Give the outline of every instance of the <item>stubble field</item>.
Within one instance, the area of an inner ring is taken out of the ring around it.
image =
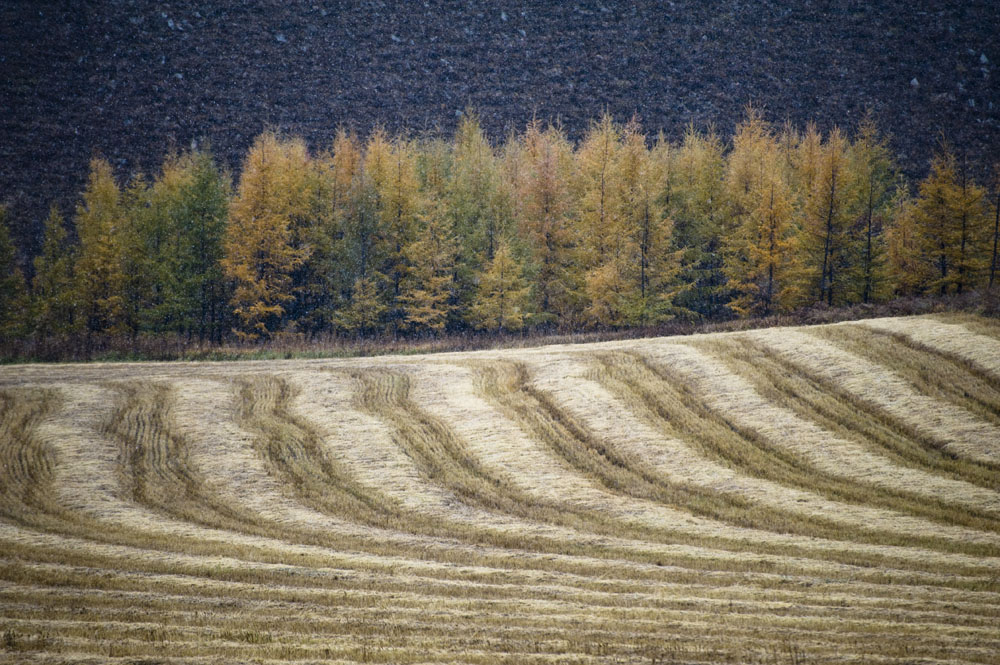
[[[0,662],[743,663],[999,663],[1000,646],[1000,322],[964,315],[943,315],[523,350],[332,360],[0,366]]]

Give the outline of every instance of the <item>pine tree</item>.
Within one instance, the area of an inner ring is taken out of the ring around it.
[[[375,272],[384,278],[387,290],[386,300],[390,325],[395,329],[406,318],[402,302],[403,282],[407,272],[406,248],[413,239],[417,228],[417,220],[423,204],[419,183],[417,163],[417,152],[413,143],[401,137],[391,140],[378,131],[373,134],[366,148],[366,168],[373,184],[378,219],[375,228]]]
[[[163,262],[167,240],[167,229],[159,224],[151,205],[151,193],[149,185],[140,173],[132,178],[122,195],[122,227],[117,233],[120,250],[121,275],[122,329],[134,342],[142,330],[161,331],[156,314],[168,295],[165,283],[175,267],[172,263]]]
[[[226,298],[224,279],[220,263],[229,205],[230,185],[228,176],[219,169],[209,151],[201,150],[167,157],[147,196],[149,209],[141,234],[142,250],[151,260],[148,270],[154,281],[151,306],[144,314],[147,329],[169,330],[205,338],[221,339]]]
[[[185,313],[183,320],[189,330],[196,330],[200,341],[206,338],[221,340],[227,293],[221,263],[223,256],[223,244],[228,217],[231,186],[229,176],[219,168],[210,152],[203,150],[186,155],[180,167],[189,175],[180,193],[184,214],[180,219],[180,236],[184,245],[180,252],[179,300]]]
[[[922,255],[922,240],[916,219],[915,202],[910,196],[906,186],[899,186],[891,204],[890,221],[886,234],[890,277],[894,295],[913,295],[921,292],[927,282],[928,266]]]
[[[475,328],[495,332],[514,331],[521,330],[530,318],[529,306],[530,298],[530,290],[525,283],[521,266],[515,257],[508,241],[499,239],[493,256],[480,276],[476,298],[470,308],[468,318]]]
[[[665,207],[661,194],[668,186],[671,158],[669,144],[661,135],[651,150],[646,151],[645,136],[631,126],[626,128],[624,147],[624,171],[625,195],[622,200],[626,210],[624,215],[629,233],[633,236],[638,255],[632,269],[638,292],[629,313],[629,323],[643,325],[660,323],[674,316],[675,285],[680,266],[681,252],[672,250],[674,224]]]
[[[337,221],[334,240],[336,266],[329,275],[337,281],[334,287],[341,290],[329,319],[340,329],[349,332],[372,332],[368,317],[373,316],[375,321],[380,321],[386,310],[383,288],[385,277],[381,272],[378,197],[371,171],[379,172],[381,166],[378,162],[388,156],[370,148],[364,150],[356,138],[341,131],[335,140],[332,164],[334,214]]]
[[[287,304],[294,299],[292,273],[308,258],[310,247],[295,244],[296,224],[309,213],[311,193],[309,189],[309,157],[301,140],[286,141],[269,132],[258,137],[246,158],[236,197],[232,202],[224,243],[224,255],[221,264],[226,276],[235,283],[231,302],[241,327],[236,332],[243,339],[270,337],[281,322]]]
[[[17,263],[15,247],[11,240],[6,206],[0,205],[0,343],[7,343],[24,336],[29,328],[29,302],[24,277]]]
[[[72,330],[74,322],[73,283],[73,251],[68,242],[64,219],[57,206],[53,205],[45,222],[42,251],[33,261],[35,272],[31,290],[34,333],[39,339],[66,334]]]
[[[384,316],[387,309],[379,293],[375,280],[369,277],[359,277],[354,283],[347,299],[347,303],[335,316],[336,323],[339,328],[349,333],[365,335],[372,334],[382,329],[384,322]]]

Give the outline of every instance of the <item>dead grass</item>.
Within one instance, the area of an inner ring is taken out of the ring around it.
[[[990,345],[964,352],[948,339],[952,333],[991,338],[976,318],[834,325],[809,332],[776,331],[638,341],[416,358],[0,369],[0,662],[177,662],[608,663],[994,662],[999,649],[998,486],[988,435],[997,430],[1000,389]]]

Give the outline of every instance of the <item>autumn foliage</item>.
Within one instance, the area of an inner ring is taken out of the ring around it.
[[[19,259],[5,226],[0,224],[0,260],[5,281],[0,304],[0,335],[6,341],[29,338],[172,335],[202,340],[265,340],[292,334],[429,335],[467,330],[499,332],[539,329],[615,328],[775,314],[821,303],[828,306],[881,302],[899,295],[960,293],[994,286],[997,277],[998,187],[976,183],[966,159],[942,143],[925,179],[912,185],[896,169],[888,145],[870,114],[851,133],[773,125],[750,106],[728,145],[715,135],[690,129],[679,144],[645,134],[638,122],[599,118],[577,145],[557,126],[533,122],[498,146],[485,136],[474,114],[467,114],[451,141],[392,136],[379,129],[365,139],[341,130],[330,147],[312,152],[301,139],[265,132],[248,151],[235,186],[206,150],[169,155],[155,178],[118,183],[108,163],[95,158],[79,204],[68,223],[55,207],[46,222],[41,252],[31,262]]]

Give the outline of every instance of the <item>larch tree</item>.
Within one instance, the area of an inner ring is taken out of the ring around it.
[[[443,195],[446,212],[451,219],[458,243],[458,255],[456,263],[456,289],[460,307],[468,308],[476,296],[475,277],[492,258],[499,242],[511,229],[514,217],[513,200],[510,184],[502,178],[500,159],[482,130],[477,114],[467,111],[458,125],[451,150],[450,172]]]
[[[90,172],[81,203],[77,207],[74,221],[79,247],[74,266],[74,301],[80,313],[79,323],[86,332],[88,350],[95,333],[109,333],[124,332],[124,298],[125,276],[123,272],[123,235],[126,223],[121,191],[114,179],[110,165],[104,159],[93,159],[90,165]]]
[[[797,141],[794,146],[794,151],[792,155],[793,168],[792,173],[794,179],[792,184],[795,190],[801,193],[803,197],[809,196],[818,186],[817,182],[821,172],[824,149],[822,136],[814,122],[809,122],[804,132],[794,137]]]
[[[405,325],[410,330],[422,333],[426,332],[437,333],[443,332],[454,307],[454,272],[457,249],[450,222],[438,206],[431,206],[422,216],[415,239],[408,244],[404,251],[407,261],[407,270],[400,299],[405,313]]]
[[[225,317],[226,290],[221,265],[231,186],[228,176],[218,168],[210,152],[202,150],[168,156],[149,193],[150,214],[145,234],[146,251],[156,258],[155,270],[160,292],[155,310],[148,315],[157,327],[197,337],[201,341],[222,338],[222,321]]]
[[[419,180],[416,145],[401,136],[391,140],[377,130],[370,139],[366,149],[366,168],[374,186],[376,205],[378,213],[375,248],[378,258],[376,272],[385,279],[387,312],[390,327],[397,328],[406,316],[401,300],[404,279],[407,273],[406,247],[414,238],[423,201]]]
[[[716,320],[728,318],[731,314],[728,304],[731,298],[724,269],[722,244],[724,232],[728,227],[724,185],[725,161],[721,142],[714,133],[701,134],[689,125],[681,145],[675,150],[665,151],[667,160],[665,182],[659,199],[672,223],[671,248],[679,256],[679,271],[677,277],[677,291],[672,300],[674,310],[682,317],[694,320]]]
[[[623,127],[607,198],[609,218],[617,235],[607,243],[603,262],[587,276],[587,292],[590,302],[589,312],[593,321],[603,325],[643,325],[660,322],[671,315],[672,289],[668,286],[677,274],[678,254],[669,250],[672,223],[664,210],[660,195],[666,185],[669,154],[663,141],[659,141],[651,152],[646,145],[646,139],[637,122],[633,121]]]
[[[855,139],[850,148],[848,190],[853,209],[854,223],[852,231],[855,257],[850,268],[850,288],[853,300],[867,303],[884,299],[888,295],[889,279],[886,239],[887,217],[891,211],[895,191],[899,183],[885,139],[880,134],[870,111],[862,119]]]
[[[120,254],[122,281],[122,328],[134,342],[142,329],[158,332],[163,331],[161,309],[168,294],[166,283],[173,267],[166,259],[170,256],[165,250],[169,238],[167,229],[159,225],[151,205],[151,188],[142,173],[134,175],[122,194],[122,226],[116,232],[121,250]]]
[[[848,142],[838,128],[834,128],[821,146],[814,174],[802,180],[804,184],[812,183],[812,187],[804,193],[804,211],[801,231],[798,235],[796,254],[799,263],[800,290],[807,302],[825,302],[829,305],[841,304],[849,298],[847,283],[851,258],[850,211],[848,193],[849,175],[848,162]],[[812,146],[807,142],[803,147],[807,158],[802,161],[808,163]],[[809,140],[808,132],[805,140]]]
[[[604,264],[615,243],[620,241],[624,231],[618,214],[621,207],[615,199],[621,193],[618,183],[618,166],[622,130],[606,112],[597,122],[592,123],[576,153],[577,190],[579,198],[575,222],[578,238],[577,259],[585,270],[595,269]]]
[[[179,299],[185,312],[184,319],[189,331],[196,329],[199,340],[210,339],[221,340],[227,294],[221,263],[226,226],[228,220],[231,185],[229,176],[219,168],[210,152],[203,150],[186,155],[179,166],[187,176],[179,193],[181,211],[185,213],[180,219],[180,236],[185,246],[180,251]]]
[[[31,287],[32,307],[32,317],[34,324],[34,333],[39,339],[71,333],[74,322],[73,266],[74,258],[73,249],[68,240],[64,218],[57,206],[53,205],[45,221],[42,247],[40,253],[33,262],[35,272]]]
[[[625,192],[622,202],[625,207],[624,216],[629,233],[633,236],[638,256],[633,271],[638,287],[638,297],[630,313],[630,323],[641,325],[656,324],[673,317],[675,309],[673,301],[676,291],[676,281],[680,266],[681,252],[672,249],[673,221],[668,214],[662,194],[668,186],[671,162],[670,145],[661,134],[650,150],[646,150],[646,137],[634,127],[626,127],[622,164],[623,181]]]
[[[890,224],[886,232],[887,251],[892,292],[896,295],[904,296],[921,293],[929,280],[930,267],[923,255],[924,244],[917,221],[915,202],[905,187],[898,187],[891,205]]]
[[[17,263],[16,249],[11,239],[6,205],[0,205],[0,342],[8,342],[24,336],[29,326],[28,318],[30,311],[27,289],[23,275]]]
[[[768,315],[783,307],[788,298],[792,243],[791,239],[794,209],[794,204],[786,163],[775,135],[757,110],[750,107],[745,120],[738,126],[728,161],[726,179],[728,196],[734,222],[726,238],[726,274],[734,297],[729,306],[741,315]]]
[[[310,247],[294,245],[296,220],[308,215],[311,203],[309,157],[302,140],[283,140],[270,131],[257,138],[247,155],[236,195],[231,205],[224,242],[224,256],[221,262],[224,273],[234,284],[231,303],[240,327],[235,331],[240,338],[252,340],[261,337],[270,337],[281,323],[287,304],[294,299],[292,273],[308,258]]]
[[[945,144],[933,158],[930,173],[920,184],[914,212],[920,242],[923,267],[923,287],[928,291],[941,293],[960,293],[974,286],[987,264],[988,228],[985,191],[971,179],[966,165]]]
[[[381,173],[388,161],[389,149],[384,133],[376,131],[365,147],[352,135],[340,131],[335,141],[332,162],[334,213],[337,220],[336,241],[339,245],[339,273],[335,276],[342,291],[330,320],[340,331],[356,334],[369,334],[381,329],[387,309],[384,291],[385,276],[381,271],[382,240],[380,239],[378,193],[372,173]]]
[[[562,130],[551,126],[543,131],[535,121],[528,126],[518,155],[522,162],[519,167],[519,228],[522,240],[530,252],[530,275],[537,304],[537,320],[541,323],[558,323],[568,327],[578,321],[580,308],[579,287],[580,278],[573,261],[574,235],[571,223],[573,204],[571,184],[573,177],[574,162],[571,148]]]
[[[469,310],[468,317],[474,328],[496,332],[515,331],[521,330],[530,319],[530,290],[523,277],[522,266],[515,256],[510,244],[506,239],[499,239],[493,256],[479,278],[476,297]]]
[[[576,153],[576,188],[578,203],[574,225],[576,240],[575,262],[579,267],[584,279],[583,290],[587,302],[584,314],[588,323],[606,326],[622,326],[626,320],[630,290],[626,273],[632,258],[631,246],[633,238],[628,235],[622,216],[624,209],[619,200],[623,193],[620,178],[619,154],[621,150],[622,130],[606,112],[597,122],[593,123]]]
[[[337,327],[345,332],[360,335],[371,335],[384,330],[384,319],[387,309],[384,299],[379,290],[379,285],[373,276],[360,276],[355,279],[347,296],[346,304],[337,312],[335,320]]]

